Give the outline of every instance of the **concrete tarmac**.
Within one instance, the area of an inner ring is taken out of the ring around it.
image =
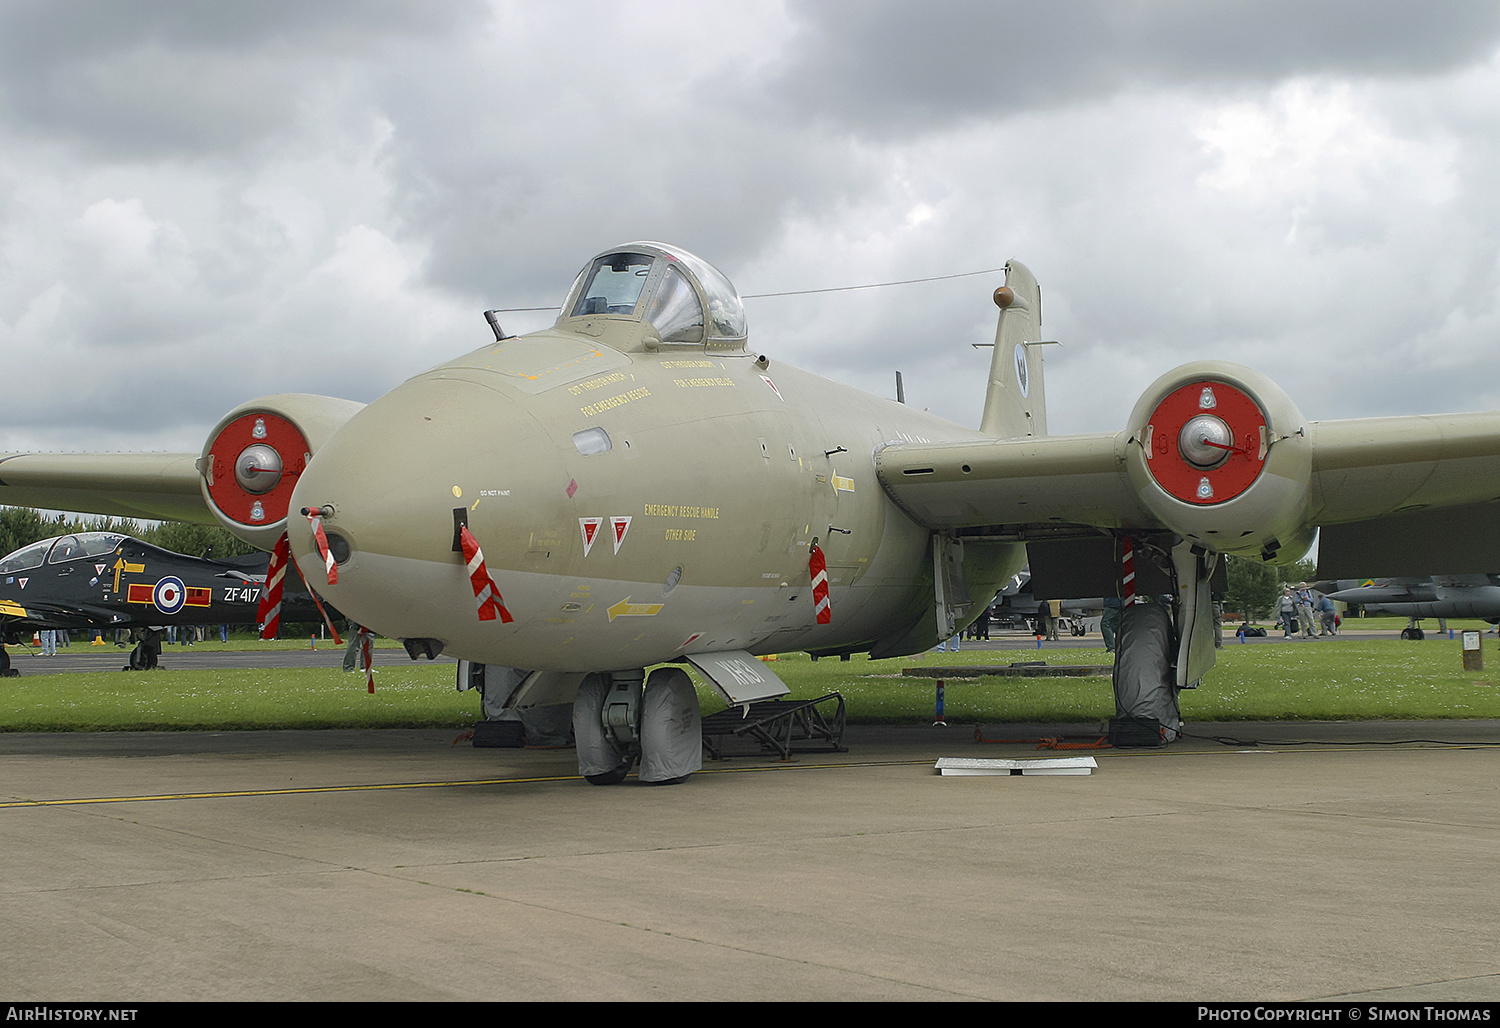
[[[1057,757],[1028,743],[977,744],[972,727],[851,728],[848,754],[801,754],[792,764],[758,756],[714,763],[682,785],[593,787],[577,779],[573,751],[475,749],[443,731],[41,734],[0,735],[0,1000],[1165,1000],[1500,1001],[1500,721],[1461,722],[1189,725],[1196,735],[1162,750],[1094,751],[1099,767],[1090,777],[939,777],[931,767],[939,756]],[[1098,737],[1098,725],[985,728],[991,738]]]

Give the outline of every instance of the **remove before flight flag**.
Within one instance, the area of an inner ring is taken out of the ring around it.
[[[338,580],[337,564],[330,548],[325,531],[320,520],[321,513],[308,513],[308,519],[313,530],[318,551],[324,561],[329,585],[337,584]]]
[[[261,591],[256,619],[262,624],[261,636],[263,640],[275,639],[278,632],[285,575],[290,558],[289,538],[284,532],[275,545],[268,567],[266,579]]]
[[[831,609],[825,556],[819,547],[813,545],[810,551],[809,568],[812,584],[817,624],[831,624]]]
[[[460,526],[460,543],[475,597],[478,618],[482,621],[495,620],[497,612],[501,621],[505,623],[513,622],[513,618],[506,608],[498,589],[494,584],[488,573],[481,548],[467,526]]]

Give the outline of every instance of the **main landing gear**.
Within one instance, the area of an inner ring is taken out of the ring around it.
[[[688,674],[679,668],[657,668],[647,679],[643,669],[588,674],[578,689],[573,712],[573,726],[580,772],[593,785],[612,785],[623,781],[636,761],[640,761],[639,781],[651,784],[678,784],[702,766],[702,736],[698,697]]]
[[[153,628],[143,628],[132,631],[131,638],[137,640],[137,644],[130,654],[129,661],[122,669],[127,671],[140,670],[155,670],[158,666],[164,632]]]

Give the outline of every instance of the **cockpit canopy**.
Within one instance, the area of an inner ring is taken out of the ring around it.
[[[577,317],[610,315],[642,319],[652,324],[664,345],[716,349],[741,349],[747,334],[743,303],[731,282],[711,264],[682,249],[655,242],[634,242],[599,255],[583,270],[570,293],[558,322]]]
[[[108,532],[82,532],[45,540],[21,548],[0,560],[0,574],[11,574],[40,567],[45,563],[55,564],[87,557],[96,557],[111,553],[126,538],[121,534]]]

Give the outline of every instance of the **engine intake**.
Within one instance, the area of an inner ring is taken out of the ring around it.
[[[1314,529],[1305,522],[1310,500],[1311,454],[1301,413],[1288,396],[1267,377],[1249,368],[1226,362],[1198,362],[1180,367],[1154,382],[1136,405],[1129,422],[1130,447],[1127,463],[1130,478],[1146,506],[1174,532],[1213,551],[1259,556],[1267,560],[1296,561],[1310,545]]]
[[[203,495],[220,523],[235,536],[268,550],[285,529],[292,491],[313,453],[364,405],[352,401],[306,394],[281,394],[256,399],[233,410],[222,419],[210,435],[197,466],[203,478]]]

